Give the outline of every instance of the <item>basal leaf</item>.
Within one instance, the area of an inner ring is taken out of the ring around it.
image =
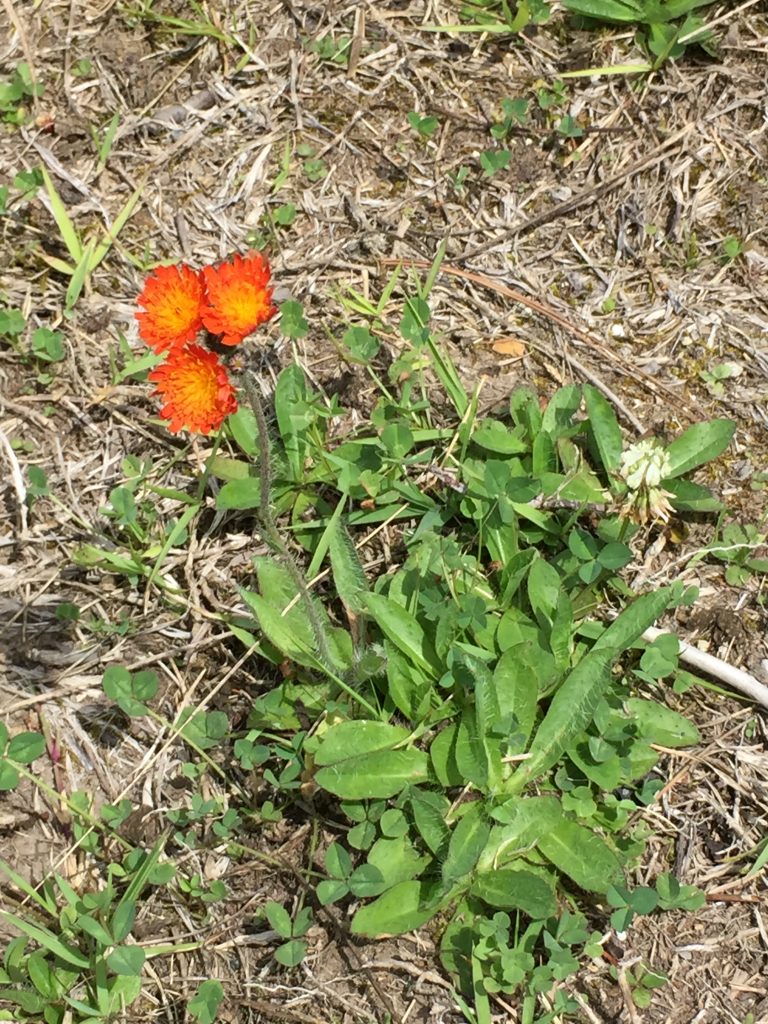
[[[321,767],[332,765],[360,755],[383,750],[390,750],[407,741],[410,732],[403,727],[377,721],[353,720],[336,724],[323,733],[321,742],[314,756],[315,764]]]
[[[540,920],[554,915],[558,909],[553,888],[541,877],[523,869],[501,868],[495,870],[479,874],[472,885],[471,894],[479,898],[492,907],[504,910],[509,909],[520,909],[531,918]]]
[[[530,747],[530,757],[515,774],[506,787],[509,791],[517,792],[556,763],[565,750],[572,744],[591,721],[598,703],[610,682],[610,668],[613,662],[624,651],[659,617],[669,604],[670,589],[661,589],[640,597],[621,614],[596,641],[591,651],[587,653],[571,672],[556,693]]]
[[[691,481],[682,479],[666,479],[663,484],[664,489],[672,495],[672,505],[677,511],[686,512],[716,512],[723,509],[723,503],[716,498],[709,489]]]
[[[384,893],[372,903],[360,908],[354,916],[351,923],[351,930],[353,934],[377,937],[400,934],[417,929],[427,922],[436,912],[437,907],[424,899],[424,884],[415,880],[409,880],[401,883]]]
[[[219,491],[216,497],[216,508],[220,510],[228,510],[232,509],[245,510],[257,509],[260,503],[261,489],[260,480],[256,477],[241,478],[228,480]]]
[[[430,747],[430,760],[437,779],[444,788],[450,788],[460,786],[465,783],[465,777],[459,769],[456,759],[456,745],[458,729],[455,724],[450,724],[440,731],[434,739]]]
[[[471,873],[486,844],[490,831],[490,824],[486,816],[483,805],[479,802],[472,805],[470,809],[460,820],[451,833],[447,856],[442,867],[442,879],[449,885],[463,879]]]
[[[488,843],[479,861],[479,869],[486,871],[503,865],[535,845],[540,837],[553,829],[563,818],[562,806],[557,798],[548,796],[516,797],[491,810],[491,817],[502,824],[493,827]]]
[[[448,799],[440,793],[422,788],[415,788],[410,795],[410,802],[415,825],[422,838],[432,853],[439,857],[444,857],[450,838],[450,831],[445,821],[445,817],[450,806]]]
[[[623,446],[622,434],[613,408],[599,390],[592,385],[584,384],[583,389],[586,409],[589,417],[590,429],[606,473],[610,473],[618,469]]]
[[[354,546],[345,528],[336,518],[329,526],[329,550],[333,579],[339,596],[347,609],[356,616],[362,615],[367,609],[364,595],[369,591],[366,577]]]
[[[564,820],[540,838],[537,847],[542,854],[581,888],[590,891],[602,893],[621,876],[620,865],[615,854],[597,834],[573,821]]]
[[[385,888],[389,888],[401,882],[409,880],[419,875],[432,859],[428,856],[420,855],[405,835],[394,839],[380,838],[375,842],[368,855],[368,864],[378,869],[381,874]]]
[[[482,789],[487,786],[489,772],[488,757],[484,740],[478,729],[474,708],[468,707],[463,713],[457,730],[454,750],[455,762],[463,783],[470,782],[477,788]]]
[[[418,621],[404,608],[386,596],[377,593],[369,592],[364,595],[364,600],[369,612],[385,636],[431,679],[436,680],[441,674],[439,663],[431,643]]]
[[[309,396],[306,380],[303,372],[300,367],[293,363],[279,373],[274,394],[274,405],[278,426],[291,472],[291,480],[300,480],[306,444],[306,431],[311,415],[307,405]]]
[[[493,673],[493,678],[501,719],[514,717],[516,724],[512,730],[520,736],[519,750],[511,752],[521,753],[524,749],[532,731],[537,709],[538,691],[538,681],[525,661],[520,658],[518,649],[513,647],[504,652],[499,659]]]
[[[385,645],[387,678],[389,694],[396,707],[411,721],[416,722],[421,721],[428,711],[433,690],[430,680],[421,669],[406,658],[391,641],[386,640]]]
[[[631,23],[643,20],[643,8],[634,0],[562,0],[565,9],[574,13],[597,20],[623,23],[627,22]]]
[[[715,419],[709,421],[692,425],[679,437],[674,440],[666,449],[670,467],[668,478],[673,479],[717,457],[728,447],[736,428],[735,422],[728,419]]]
[[[351,758],[320,769],[315,773],[315,780],[318,785],[344,800],[385,799],[396,795],[407,786],[427,781],[428,775],[428,759],[425,753],[416,749],[400,750],[380,750],[373,753]]]
[[[675,711],[655,701],[638,698],[628,698],[624,703],[627,712],[636,725],[641,735],[649,742],[673,748],[698,744],[701,738],[698,730],[694,723]]]

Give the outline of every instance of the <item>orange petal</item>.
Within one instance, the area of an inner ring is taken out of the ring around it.
[[[235,254],[232,262],[203,268],[206,291],[206,300],[202,308],[202,321],[207,330],[216,335],[222,335],[221,342],[226,345],[236,345],[275,314],[276,308],[272,303],[272,290],[270,286],[270,272],[267,260],[261,253],[253,251],[245,258]]]
[[[149,379],[157,384],[156,394],[160,395],[164,401],[160,414],[169,421],[168,429],[174,434],[185,427],[190,431],[206,434],[219,427],[226,417],[237,410],[235,389],[217,355],[197,345],[191,345],[185,348],[172,350],[166,360],[149,374]]]
[[[201,307],[204,296],[204,289],[201,274],[183,264],[169,267],[158,267],[146,281],[137,301],[146,311],[135,314],[140,335],[157,354],[182,346],[187,342],[192,341],[202,326]]]

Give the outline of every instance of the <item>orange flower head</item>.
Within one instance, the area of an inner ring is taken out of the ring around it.
[[[219,426],[227,416],[237,410],[235,390],[217,355],[197,345],[193,344],[183,348],[172,349],[166,360],[149,374],[149,379],[158,385],[156,393],[163,397],[164,403],[161,409],[161,415],[170,421],[168,427],[171,432],[177,433],[184,427],[191,431],[206,435]]]
[[[202,325],[201,308],[204,297],[204,287],[201,274],[182,264],[175,266],[157,268],[147,280],[136,302],[147,311],[135,313],[140,336],[158,354],[181,347],[186,343],[193,340]]]
[[[231,263],[222,263],[218,267],[208,266],[203,269],[207,298],[202,307],[202,321],[207,330],[216,335],[221,335],[221,344],[232,346],[240,343],[243,339],[275,314],[276,309],[272,302],[272,290],[270,286],[270,272],[267,260],[261,253],[252,250],[245,259],[236,254]]]

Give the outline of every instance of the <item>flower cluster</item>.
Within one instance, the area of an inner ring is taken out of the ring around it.
[[[619,471],[627,486],[629,493],[622,512],[639,522],[643,523],[657,518],[667,522],[673,509],[668,500],[672,495],[661,486],[663,480],[669,477],[672,468],[668,453],[657,439],[651,438],[636,443],[622,453]]]
[[[218,355],[196,343],[197,335],[203,328],[226,346],[235,346],[274,315],[269,266],[262,254],[254,251],[243,257],[235,255],[231,262],[207,266],[198,272],[183,264],[157,268],[147,280],[137,300],[142,310],[136,314],[140,336],[156,354],[166,357],[148,376],[157,386],[156,393],[164,400],[160,415],[169,420],[169,429],[174,433],[185,428],[205,435],[216,429],[237,407],[235,390]]]

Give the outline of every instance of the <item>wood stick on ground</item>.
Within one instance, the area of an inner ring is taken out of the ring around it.
[[[744,694],[768,710],[768,688],[748,673],[736,668],[717,658],[702,651],[678,638],[681,660]],[[652,642],[660,636],[672,631],[651,627],[643,633],[643,639]]]

